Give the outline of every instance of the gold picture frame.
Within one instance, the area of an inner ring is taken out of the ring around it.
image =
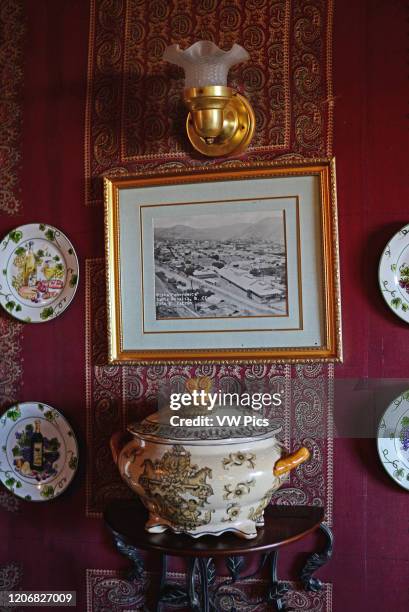
[[[121,174],[104,178],[109,363],[153,364],[338,362],[342,360],[342,346],[335,159],[313,159],[296,163],[273,162],[185,168],[133,175]]]

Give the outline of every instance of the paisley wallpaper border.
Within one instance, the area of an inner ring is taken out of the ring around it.
[[[0,8],[0,157],[1,176],[0,199],[0,213],[15,215],[21,212],[22,205],[20,191],[22,125],[22,107],[21,103],[24,71],[24,52],[26,28],[26,18],[25,3],[20,0],[2,0]]]
[[[23,332],[23,324],[13,319],[1,311],[0,316],[0,415],[6,407],[7,408],[18,400],[22,383],[23,371],[22,346]],[[20,500],[2,485],[0,485],[0,508],[10,512],[17,512],[20,506]]]
[[[158,576],[147,572],[144,580],[130,582],[122,578],[120,571],[97,569],[86,569],[87,597],[87,612],[95,612],[99,610],[108,610],[112,612],[129,612],[133,610],[146,610],[146,592],[149,599],[149,587],[157,584]],[[332,612],[332,600],[333,592],[331,583],[324,583],[321,591],[314,593],[296,589],[300,586],[295,582],[286,581],[291,589],[285,598],[289,611],[294,612]],[[230,597],[226,597],[226,606],[231,604],[231,595],[235,595],[237,602],[235,609],[242,612],[250,609],[254,612],[264,612],[266,608],[266,602],[257,604],[257,600],[265,596],[268,586],[267,579],[252,579],[223,587],[223,592]],[[177,572],[167,572],[167,578],[173,583],[184,585],[185,575]],[[231,607],[224,607],[222,599],[220,612],[231,610]],[[216,582],[220,582],[220,578],[216,578]]]
[[[222,391],[239,392],[246,388],[258,392],[285,391],[285,405],[276,409],[271,415],[282,428],[282,440],[287,448],[294,449],[301,445],[307,445],[312,453],[310,461],[293,472],[287,483],[274,494],[272,502],[282,504],[301,504],[321,505],[326,508],[326,521],[332,523],[333,489],[333,445],[332,440],[333,366],[321,364],[290,366],[281,364],[251,365],[153,366],[152,367],[107,365],[105,269],[103,258],[86,259],[86,368],[87,460],[86,516],[99,518],[104,507],[109,500],[117,498],[130,498],[133,494],[122,481],[110,455],[109,438],[114,431],[124,429],[129,421],[141,419],[155,409],[160,388],[166,386],[173,391],[184,391],[185,379],[198,375],[210,375]]]
[[[24,77],[24,51],[26,39],[26,4],[20,0],[3,0],[0,7],[0,214],[11,217],[20,214],[22,210],[21,195],[21,176],[22,164],[21,153],[22,131],[22,92]],[[0,319],[0,412],[18,399],[22,382],[23,369],[22,350],[23,325],[1,311]],[[16,512],[19,507],[19,500],[3,487],[0,493],[0,508],[10,512]]]
[[[85,205],[96,205],[102,202],[102,175],[208,164],[221,160],[204,160],[187,146],[183,125],[186,112],[181,103],[181,73],[161,61],[164,46],[177,41],[183,48],[200,38],[213,40],[224,49],[238,41],[249,49],[253,61],[230,72],[230,83],[249,97],[255,109],[258,128],[252,145],[241,158],[223,163],[276,159],[295,160],[304,158],[332,156],[334,98],[332,80],[332,52],[333,0],[228,0],[197,0],[194,11],[188,10],[193,0],[156,0],[90,0],[89,54],[85,130]],[[182,388],[187,376],[209,374],[226,390],[239,389],[250,381],[261,388],[285,387],[287,401],[283,411],[274,415],[283,426],[283,441],[290,450],[303,442],[311,448],[312,458],[308,465],[298,469],[274,497],[274,503],[325,505],[326,521],[332,523],[333,499],[333,366],[256,366],[148,367],[107,365],[105,279],[103,258],[86,260],[86,378],[87,400],[87,453],[86,516],[99,517],[108,499],[133,496],[120,478],[110,455],[108,441],[111,431],[124,428],[129,420],[142,418],[154,409],[160,385],[166,383],[177,389]],[[111,606],[116,593],[125,594],[134,586],[119,579],[119,573],[107,570],[87,570],[88,611],[94,610],[92,579],[101,597],[97,604],[104,606],[107,587]],[[294,610],[332,611],[332,585],[325,585],[325,589],[314,602],[304,596],[294,602]],[[265,40],[273,41],[267,50]],[[116,608],[125,611],[130,604]],[[194,13],[195,21],[189,20],[189,14]],[[136,584],[138,598],[142,592]],[[107,585],[98,582],[107,579]]]
[[[224,0],[195,1],[193,11],[191,5],[194,0],[158,0],[154,3],[143,0],[90,0],[90,16],[87,93],[85,127],[85,155],[86,205],[98,204],[102,199],[102,176],[107,173],[134,172],[149,168],[197,165],[212,163],[199,157],[189,146],[184,135],[184,120],[186,113],[181,103],[182,80],[180,72],[161,60],[165,45],[176,42],[185,48],[200,37],[210,39],[227,49],[236,41],[247,47],[252,59],[247,64],[232,69],[229,77],[231,84],[248,96],[254,107],[258,127],[252,145],[241,159],[258,160],[330,156],[332,151],[333,115],[334,101],[332,87],[332,42],[333,0],[250,0],[246,3]]]

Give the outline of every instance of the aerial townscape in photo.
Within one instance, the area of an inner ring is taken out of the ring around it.
[[[156,319],[281,316],[287,314],[287,272],[285,242],[285,219],[283,211],[258,211],[240,213],[226,212],[217,214],[196,214],[181,218],[158,217],[154,219],[154,248]]]

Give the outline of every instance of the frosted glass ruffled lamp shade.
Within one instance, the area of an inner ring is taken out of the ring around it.
[[[230,68],[234,65],[240,62],[247,61],[250,57],[247,51],[241,46],[236,44],[227,52],[222,50],[211,41],[200,41],[195,43],[185,50],[181,50],[179,45],[175,44],[167,47],[162,58],[181,67],[185,70],[185,88],[195,88],[216,85],[223,86],[227,86],[227,75]]]
[[[224,51],[210,41],[200,41],[183,50],[176,44],[167,47],[162,58],[181,67],[185,70],[185,84],[183,99],[189,111],[186,121],[186,129],[189,140],[196,150],[207,156],[226,156],[232,152],[238,154],[246,149],[253,135],[255,124],[254,112],[246,98],[227,85],[227,77],[230,68],[237,63],[247,61],[250,57],[244,48],[235,43],[229,51]]]

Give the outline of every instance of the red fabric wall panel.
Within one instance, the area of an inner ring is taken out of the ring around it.
[[[409,85],[407,68],[408,56],[407,2],[377,0],[358,2],[346,0],[336,5],[334,50],[335,128],[334,152],[337,159],[345,362],[336,369],[336,377],[369,378],[409,378],[408,327],[386,307],[377,285],[377,268],[380,255],[389,238],[408,221],[409,186],[407,164],[409,155],[408,118]],[[391,609],[400,612],[409,609],[409,596],[406,583],[409,566],[409,556],[403,544],[407,537],[407,514],[408,494],[393,483],[383,471],[373,439],[337,439],[335,446],[335,514],[336,554],[326,574],[334,583],[334,608],[337,612],[347,610],[370,610],[376,612]],[[363,419],[372,417],[371,401],[355,408],[365,412]],[[367,384],[375,388],[369,398],[376,399],[376,381]]]

